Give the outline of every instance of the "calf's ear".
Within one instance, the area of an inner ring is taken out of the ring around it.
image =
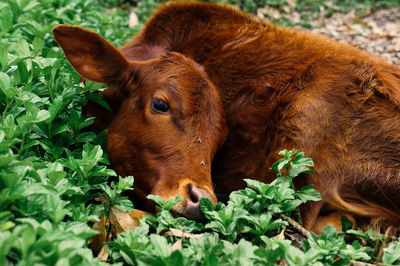
[[[71,64],[83,77],[93,81],[109,85],[118,83],[129,71],[129,62],[120,52],[117,48],[93,31],[76,26],[64,25],[60,25],[53,28],[53,33],[57,42],[63,50],[67,59]]]

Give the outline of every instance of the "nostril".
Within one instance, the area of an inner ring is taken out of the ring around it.
[[[186,198],[185,214],[183,215],[189,218],[197,220],[201,220],[204,219],[204,215],[201,210],[200,207],[200,199],[203,198],[207,198],[215,205],[217,200],[215,196],[207,190],[202,188],[197,187],[197,186],[192,184],[188,184],[187,186],[187,190],[188,194]]]
[[[189,184],[188,187],[188,192],[190,199],[193,203],[197,203],[199,202],[201,197],[202,197],[201,191],[195,186],[191,184]]]

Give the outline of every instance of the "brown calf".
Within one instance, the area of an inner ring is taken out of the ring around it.
[[[400,225],[400,108],[400,69],[375,58],[353,47],[335,42],[322,37],[275,26],[258,20],[227,6],[199,3],[173,3],[162,6],[136,37],[119,50],[95,33],[79,27],[62,25],[54,28],[54,35],[70,62],[83,77],[110,86],[102,94],[112,109],[112,114],[92,103],[88,107],[88,113],[96,117],[96,125],[101,129],[107,129],[107,151],[112,164],[119,175],[135,175],[135,196],[146,206],[145,196],[150,193],[161,195],[164,199],[182,194],[185,198],[174,210],[178,214],[194,218],[201,217],[198,205],[200,197],[207,197],[216,203],[216,195],[224,200],[231,191],[243,187],[243,178],[254,178],[266,182],[273,180],[274,174],[269,169],[282,149],[298,148],[315,161],[315,175],[303,175],[294,180],[297,187],[312,183],[320,192],[324,201],[305,204],[301,210],[304,224],[307,229],[315,228],[318,216],[336,211],[366,218],[383,218],[395,225]]]

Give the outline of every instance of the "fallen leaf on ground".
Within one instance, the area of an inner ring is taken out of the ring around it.
[[[92,228],[99,231],[101,233],[92,237],[92,241],[89,246],[95,255],[100,253],[101,251],[101,250],[107,237],[106,224],[106,219],[104,213],[101,215],[98,222],[95,222]]]
[[[170,230],[164,235],[169,236],[174,236],[188,238],[199,238],[203,236],[203,234],[194,234],[186,233],[180,230],[171,228],[167,230]]]
[[[109,254],[105,251],[105,247],[107,247],[107,245],[103,245],[103,246],[97,257],[100,261],[107,261],[109,256]]]
[[[124,212],[114,207],[111,207],[110,214],[110,222],[114,227],[116,235],[118,235],[118,234],[126,231],[135,229],[137,227],[137,223],[133,220],[129,214],[129,213]]]
[[[180,239],[174,243],[172,247],[171,246],[171,251],[174,252],[176,250],[182,250],[182,238]]]
[[[277,235],[271,238],[271,240],[275,240],[276,239],[280,240],[284,240],[285,238],[284,234],[286,230],[286,226],[285,225],[281,232]]]

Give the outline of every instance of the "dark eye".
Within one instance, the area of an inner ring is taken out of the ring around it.
[[[151,105],[152,109],[157,112],[162,113],[167,113],[169,110],[170,109],[168,103],[162,100],[158,99],[153,99]]]

